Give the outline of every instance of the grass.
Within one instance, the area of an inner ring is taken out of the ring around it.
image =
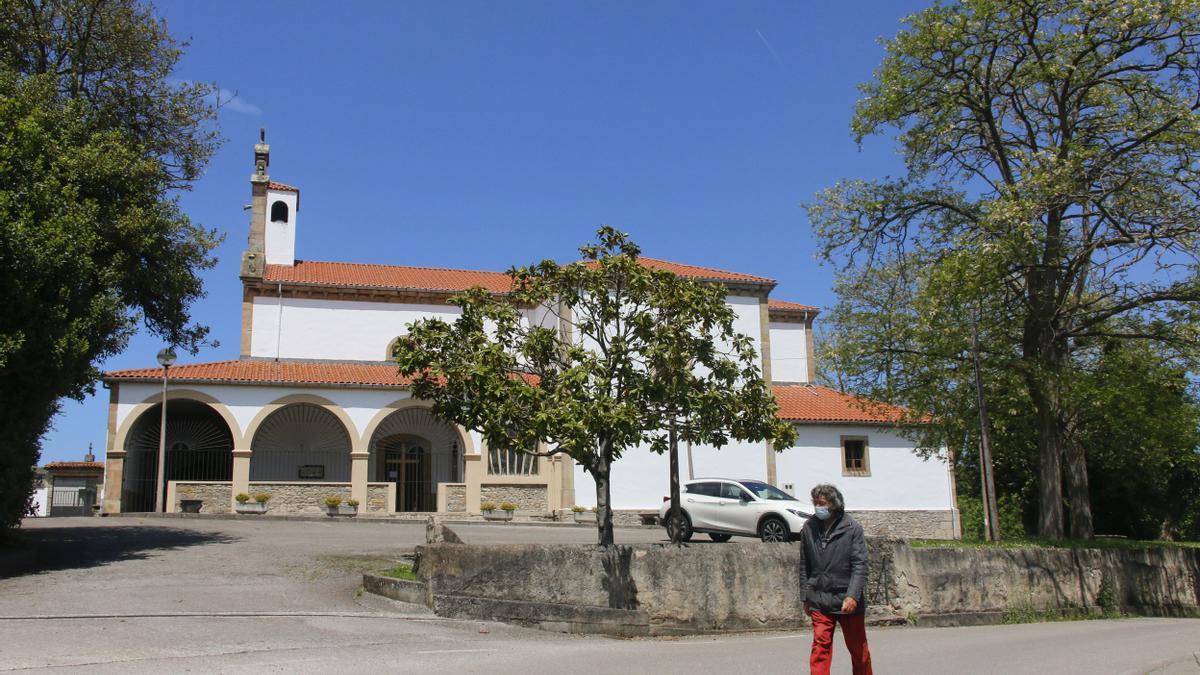
[[[1026,548],[1069,549],[1122,549],[1127,550],[1153,548],[1200,548],[1200,542],[1193,541],[1177,542],[1170,542],[1158,540],[1135,540],[1116,537],[1102,537],[1092,540],[1053,540],[1034,537],[1007,539],[997,542],[953,540],[915,539],[908,542],[911,546],[919,548],[999,548],[1003,549]]]
[[[1020,606],[1005,610],[1002,615],[1002,624],[1011,624],[1038,623],[1127,618],[1131,615],[1114,610],[1095,611],[1077,607],[1066,607],[1061,609],[1043,610],[1037,610],[1030,606]]]
[[[412,565],[402,564],[380,573],[383,574],[381,575],[393,578],[405,580],[417,580]]]

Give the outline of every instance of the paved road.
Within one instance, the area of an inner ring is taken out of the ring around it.
[[[441,619],[423,608],[355,594],[361,569],[386,567],[423,538],[422,526],[385,524],[125,519],[54,519],[28,523],[22,550],[0,552],[0,670],[74,671],[85,665],[90,672],[344,672],[365,670],[410,673],[616,673],[803,672],[809,634],[768,634],[676,639],[619,640],[552,634],[495,624]],[[869,633],[879,673],[1200,673],[1200,622],[1163,619],[1128,620],[948,629],[879,629]],[[592,541],[591,529],[473,524],[459,529],[466,541]],[[619,541],[660,541],[658,530],[618,530]],[[844,652],[835,653],[835,672],[847,672]]]

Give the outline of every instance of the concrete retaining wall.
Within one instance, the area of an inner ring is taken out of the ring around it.
[[[498,545],[431,544],[417,548],[417,575],[427,586],[427,603],[443,616],[500,620],[557,630],[622,635],[655,635],[717,631],[795,628],[806,622],[798,589],[799,545],[719,544],[614,546],[607,549],[588,545]],[[901,540],[869,539],[872,570],[867,590],[868,620],[873,623],[963,624],[1000,622],[1006,612],[1119,609],[1143,615],[1200,616],[1200,549],[1096,550],[1068,549],[914,549]]]

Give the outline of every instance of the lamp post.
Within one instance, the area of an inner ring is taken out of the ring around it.
[[[163,389],[160,425],[160,434],[157,463],[157,472],[155,498],[155,512],[165,512],[164,492],[165,460],[166,423],[167,413],[167,387],[169,367],[175,363],[177,354],[169,347],[161,350],[157,355],[157,360],[163,368]]]

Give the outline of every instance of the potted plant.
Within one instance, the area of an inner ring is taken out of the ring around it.
[[[571,508],[575,522],[580,523],[587,523],[594,522],[595,519],[594,514],[589,515],[586,508],[578,505],[576,505]]]
[[[516,504],[509,502],[504,502],[500,504],[501,512],[503,515],[501,519],[507,521],[511,521],[517,508]]]
[[[498,512],[496,504],[492,502],[483,502],[480,507],[483,517],[488,520],[507,520],[508,516],[503,512]]]
[[[351,507],[349,504],[343,505],[342,497],[335,495],[325,497],[324,502],[326,509],[327,515],[331,517],[338,516],[352,516],[357,514],[357,507]]]
[[[346,507],[353,511],[352,516],[357,515],[360,503],[359,500],[354,499],[350,499],[346,501]]]
[[[266,512],[266,502],[270,499],[270,495],[265,493],[260,493],[255,495],[253,503],[251,501],[251,496],[245,493],[240,493],[235,496],[236,504],[236,512],[240,514],[262,514]]]

